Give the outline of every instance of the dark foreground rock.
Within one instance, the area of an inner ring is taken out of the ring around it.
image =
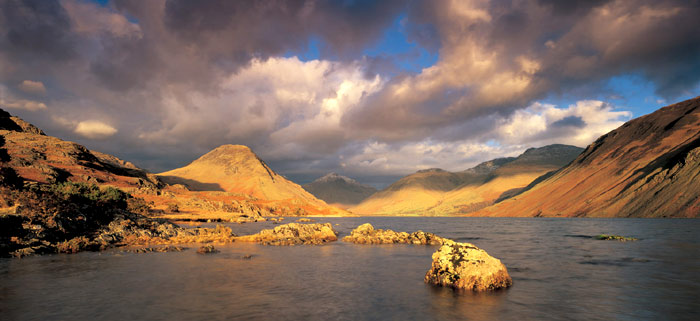
[[[399,243],[408,244],[431,245],[438,245],[442,244],[447,240],[434,234],[421,231],[411,233],[403,232],[396,232],[391,230],[375,229],[370,223],[365,223],[353,230],[350,235],[343,238],[343,242],[349,242],[359,244],[394,244]]]
[[[32,185],[25,187],[10,185],[6,174],[0,182],[0,257],[19,257],[37,254],[66,253],[74,253],[82,251],[96,251],[118,246],[131,245],[172,244],[202,242],[233,242],[235,236],[228,227],[184,229],[167,221],[148,217],[128,211],[129,195],[113,188],[100,188],[93,185],[70,183]]]
[[[458,243],[448,239],[432,257],[433,260],[431,268],[426,274],[424,279],[426,283],[458,289],[469,290],[479,292],[506,288],[512,285],[512,280],[507,271],[506,267],[497,259],[491,256],[483,250],[469,243]]]
[[[256,234],[252,235],[243,236],[236,238],[237,241],[252,242],[256,242],[265,245],[290,245],[313,244],[318,245],[337,240],[337,233],[332,227],[330,223],[320,224],[322,223],[308,224],[291,223],[278,226],[273,229],[265,229]]]

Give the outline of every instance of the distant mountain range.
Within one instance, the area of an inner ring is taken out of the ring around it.
[[[353,179],[334,173],[330,173],[302,186],[306,190],[318,198],[325,201],[329,204],[344,208],[358,204],[378,190],[374,187],[362,184]]]
[[[349,215],[346,211],[325,202],[348,208],[354,215],[432,215],[614,217],[700,217],[700,97],[672,105],[630,121],[600,138],[585,149],[566,145],[553,145],[528,149],[518,157],[498,158],[460,172],[450,172],[439,169],[426,169],[404,177],[379,192],[348,178],[332,173],[302,187],[277,174],[248,147],[240,145],[220,146],[184,167],[154,175],[114,156],[89,150],[81,145],[49,136],[31,124],[0,110],[0,166],[13,169],[25,184],[51,184],[69,181],[116,187],[140,197],[163,217],[178,219],[204,217],[231,220],[245,219],[256,220],[262,215]]]
[[[540,179],[529,186],[518,195],[472,214],[486,216],[641,217],[698,217],[700,213],[700,98],[695,98],[662,108],[655,112],[632,120],[598,139],[571,163],[552,175]]]
[[[500,158],[485,162],[461,172],[450,172],[439,169],[422,170],[401,179],[373,195],[358,205],[349,209],[352,213],[379,215],[449,215],[469,213],[490,205],[498,200],[525,187],[537,178],[547,173],[558,169],[572,161],[584,149],[567,145],[551,145],[539,148],[531,148],[516,158]]]

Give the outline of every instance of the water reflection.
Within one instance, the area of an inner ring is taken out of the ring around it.
[[[244,242],[219,247],[221,253],[203,256],[193,252],[137,254],[116,251],[39,257],[0,261],[0,319],[15,320],[137,319],[155,320],[216,319],[258,320],[423,320],[624,319],[693,319],[700,310],[700,245],[698,220],[492,219],[470,218],[330,218],[321,220],[341,225],[335,226],[344,235],[359,224],[370,222],[377,227],[406,231],[422,230],[474,243],[503,261],[514,280],[514,286],[508,290],[481,294],[465,293],[424,285],[423,278],[436,247],[405,245],[368,246],[338,242],[323,246],[267,247]],[[626,243],[598,241],[584,236],[605,232],[640,237],[641,241]],[[260,224],[231,225],[239,235],[275,225]]]

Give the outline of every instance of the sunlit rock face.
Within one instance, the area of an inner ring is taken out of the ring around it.
[[[502,264],[500,260],[491,256],[485,251],[469,243],[459,243],[449,240],[443,244],[439,250],[432,255],[433,262],[431,268],[426,274],[424,279],[426,283],[458,289],[469,290],[477,292],[495,290],[511,286],[513,282],[507,271],[506,267]]]

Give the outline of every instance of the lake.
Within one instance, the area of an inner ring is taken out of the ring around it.
[[[216,246],[222,252],[211,255],[198,255],[194,244],[185,252],[139,254],[122,252],[118,249],[97,253],[86,252],[73,255],[55,255],[17,259],[0,259],[0,320],[398,320],[700,320],[700,220],[661,219],[409,218],[364,217],[360,218],[317,218],[317,222],[332,222],[342,237],[359,224],[370,222],[376,227],[411,232],[419,229],[478,246],[505,264],[514,282],[510,289],[489,293],[462,293],[426,285],[423,280],[437,246],[403,245],[357,245],[338,241],[327,245],[280,247],[243,243]],[[276,225],[266,222],[231,226],[237,234],[253,233]],[[600,241],[588,237],[604,233],[638,237],[636,242]]]

